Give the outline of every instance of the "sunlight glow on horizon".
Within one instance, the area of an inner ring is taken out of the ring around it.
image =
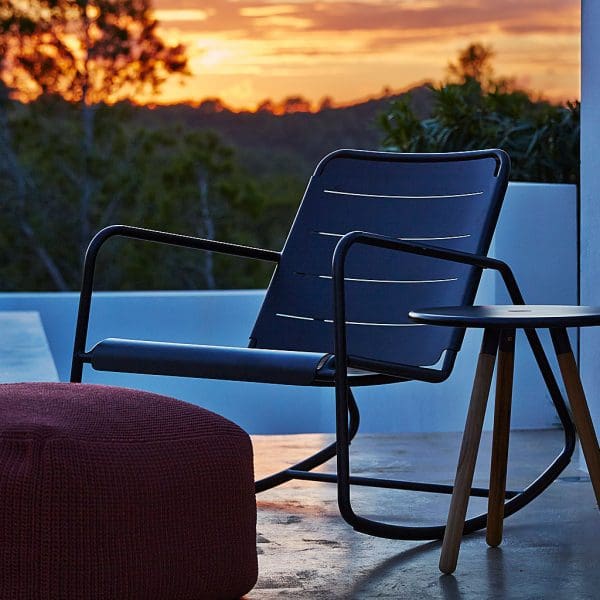
[[[160,32],[168,43],[180,42],[187,45],[191,75],[181,83],[178,76],[166,82],[156,97],[136,98],[141,102],[165,103],[186,102],[197,104],[205,98],[219,98],[229,107],[254,109],[266,97],[278,102],[287,96],[302,95],[316,104],[327,95],[340,105],[378,94],[385,88],[396,90],[406,89],[425,80],[440,81],[445,77],[448,62],[471,42],[481,42],[493,47],[495,74],[513,78],[528,89],[554,101],[579,98],[580,9],[578,0],[530,0],[526,2],[498,2],[490,0],[357,0],[351,3],[334,0],[304,0],[276,2],[261,0],[155,0],[155,14],[160,23]]]
[[[194,21],[203,21],[207,19],[209,15],[207,11],[200,9],[169,9],[161,10],[160,9],[154,11],[155,18],[162,23],[169,22]]]

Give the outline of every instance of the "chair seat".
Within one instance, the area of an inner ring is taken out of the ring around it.
[[[89,361],[96,370],[191,377],[297,385],[312,385],[319,379],[333,379],[333,371],[326,367],[330,354],[322,353],[201,345],[111,338],[107,338],[95,345],[89,353]]]

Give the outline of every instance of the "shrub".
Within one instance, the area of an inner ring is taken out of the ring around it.
[[[570,183],[579,183],[579,156],[580,110],[579,102],[570,102],[565,105],[557,105],[541,100],[536,100],[523,90],[516,89],[504,80],[482,80],[464,73],[458,82],[448,82],[432,89],[433,99],[430,116],[419,120],[406,98],[392,102],[388,111],[380,116],[379,123],[385,133],[383,144],[388,149],[410,152],[434,152],[457,151],[495,147],[502,148],[510,154],[512,162],[512,179],[524,181]]]

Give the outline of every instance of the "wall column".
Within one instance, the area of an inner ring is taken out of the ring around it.
[[[600,306],[600,34],[600,2],[596,0],[582,0],[581,25],[581,96],[582,100],[581,123],[581,225],[580,274],[581,304]],[[582,379],[596,431],[600,432],[600,328],[582,328],[580,340],[580,366]]]

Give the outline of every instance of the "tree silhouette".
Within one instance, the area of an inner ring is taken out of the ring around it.
[[[95,150],[95,112],[100,103],[112,103],[145,91],[156,92],[170,74],[187,72],[187,60],[183,45],[168,46],[159,36],[149,0],[0,0],[0,78],[18,100],[30,100],[42,95],[56,95],[81,106],[81,164],[75,175],[80,186],[79,219],[79,236],[82,249],[88,242],[91,234],[90,213],[94,194],[98,186],[98,178],[93,169]]]
[[[185,72],[187,62],[184,47],[180,45],[169,46],[163,42],[156,31],[157,23],[152,13],[150,0],[30,0],[26,2],[18,0],[0,0],[0,78],[22,99],[31,99],[43,94],[57,94],[69,101],[92,105],[102,102],[114,102],[143,91],[156,91],[169,74]]]
[[[311,104],[309,100],[300,95],[295,96],[289,96],[285,98],[282,102],[280,106],[280,111],[284,114],[302,113],[311,112]]]
[[[492,48],[481,43],[476,42],[468,45],[467,47],[460,51],[457,62],[450,62],[447,69],[450,76],[450,80],[462,84],[467,83],[472,80],[476,81],[484,88],[492,82],[494,73],[492,65],[492,60],[494,56],[494,52]]]
[[[577,183],[579,179],[580,106],[578,102],[557,105],[531,97],[526,90],[518,89],[510,79],[495,79],[491,65],[492,49],[474,42],[459,54],[458,62],[450,65],[450,80],[432,89],[433,103],[431,113],[425,118],[418,117],[408,99],[402,98],[391,103],[389,110],[380,116],[379,122],[386,136],[383,142],[385,148],[407,152],[439,152],[471,150],[480,148],[501,147],[511,155],[511,176],[514,180],[565,183]]]
[[[328,95],[325,95],[319,102],[318,111],[330,110],[334,108],[336,106],[332,97]]]
[[[268,98],[261,101],[256,108],[256,112],[275,113],[277,109],[275,102],[272,99]]]

